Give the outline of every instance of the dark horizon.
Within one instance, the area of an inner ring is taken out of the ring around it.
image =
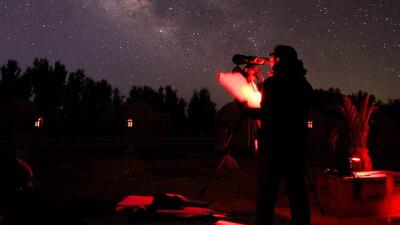
[[[122,95],[108,80],[94,80],[85,74],[83,70],[71,71],[60,62],[50,63],[45,59],[35,59],[34,63],[25,70],[18,67],[18,62],[10,60],[7,64],[1,65],[0,92],[1,133],[4,139],[11,138],[15,135],[37,128],[45,127],[49,133],[43,136],[67,138],[125,138],[129,137],[164,138],[172,138],[193,137],[197,138],[214,137],[218,126],[226,126],[225,114],[237,115],[240,111],[235,104],[226,104],[218,110],[212,96],[206,87],[195,91],[189,101],[185,101],[178,90],[170,86],[155,88],[144,86],[132,86],[127,96]],[[338,123],[343,120],[338,109],[343,103],[340,89],[331,88],[327,90],[315,89],[312,96],[311,105],[315,112]],[[380,110],[377,116],[378,120],[386,118],[392,121],[393,127],[386,124],[395,134],[399,129],[399,111],[400,99],[396,99],[389,103],[380,104],[374,96],[369,103],[375,103]],[[362,100],[368,93],[360,91],[350,96],[353,102],[359,106]],[[159,132],[151,132],[151,127],[158,127]],[[131,124],[138,122],[136,126],[129,125],[128,119]]]
[[[45,58],[41,58],[35,57],[37,58],[33,59],[31,64],[26,65],[26,67],[22,68],[18,61],[14,59],[9,59],[3,64],[0,63],[0,66],[4,66],[10,61],[17,61],[18,65],[21,70],[21,75],[25,73],[29,67],[33,67],[33,62],[36,60],[45,60],[49,62],[50,66],[54,66],[56,62],[57,63],[61,63],[61,65],[65,66],[66,70],[68,74],[66,78],[66,82],[70,75],[79,71],[83,71],[86,77],[92,79],[96,82],[103,80],[107,81],[111,85],[112,89],[118,89],[120,97],[126,99],[129,95],[129,91],[134,87],[149,87],[157,91],[159,88],[172,87],[177,93],[178,97],[184,99],[186,103],[189,103],[195,92],[199,92],[202,89],[209,89],[206,87],[199,87],[199,89],[193,89],[190,96],[186,98],[182,96],[180,90],[176,88],[172,85],[166,84],[165,86],[161,86],[155,87],[146,85],[140,86],[133,84],[124,94],[121,90],[106,79],[96,80],[90,74],[86,74],[86,70],[83,68],[79,68],[75,70],[69,70],[68,66],[63,63],[62,61],[58,60],[54,60],[52,61]],[[400,95],[399,97],[386,99],[386,101],[381,99],[377,96],[367,90],[356,90],[350,93],[345,93],[338,87],[329,87],[325,89],[323,88],[315,88],[315,90],[340,92],[341,94],[351,96],[355,96],[361,93],[366,93],[374,96],[374,101],[383,103],[384,104],[388,104],[395,101],[400,100]],[[213,95],[210,95],[212,102],[216,103],[216,109],[218,110],[225,105],[234,101],[234,97],[230,96],[227,92],[222,86],[218,86],[221,88],[221,91],[228,95],[229,95],[226,101],[221,104],[218,104],[213,97]]]

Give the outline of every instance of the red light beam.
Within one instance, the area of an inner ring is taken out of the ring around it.
[[[237,72],[219,72],[216,77],[217,81],[237,100],[240,102],[247,102],[247,106],[251,108],[260,108],[261,97],[261,93],[255,88],[253,83],[249,83],[246,79],[241,73]]]

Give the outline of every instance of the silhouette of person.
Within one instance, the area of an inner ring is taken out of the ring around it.
[[[257,224],[262,225],[270,225],[274,224],[274,215],[275,205],[279,188],[280,180],[283,179],[288,196],[291,214],[291,225],[310,225],[310,211],[308,203],[304,177],[305,173],[304,162],[306,147],[307,119],[310,106],[312,91],[312,87],[307,81],[305,77],[306,71],[303,67],[303,63],[298,58],[295,49],[289,46],[282,45],[278,45],[270,55],[271,65],[271,71],[268,78],[263,82],[261,106],[260,114],[261,124],[259,145],[260,149],[257,156],[257,172],[258,188],[256,206],[256,216]]]

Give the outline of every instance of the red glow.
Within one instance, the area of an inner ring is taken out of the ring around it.
[[[131,195],[129,196],[128,196],[119,202],[117,204],[116,208],[116,212],[120,212],[128,208],[133,207],[143,208],[152,204],[153,202],[154,197],[152,196],[143,196]]]
[[[258,148],[259,150],[258,145],[258,139],[255,139],[254,142],[255,152],[258,152]]]
[[[223,220],[217,220],[219,221],[215,222],[215,225],[244,225],[246,224],[236,223],[232,222]]]
[[[157,213],[162,214],[172,214],[175,216],[185,218],[195,217],[204,216],[214,216],[212,215],[216,212],[215,211],[207,208],[197,207],[185,207],[182,209],[159,209],[158,208]]]
[[[247,102],[247,106],[253,108],[260,108],[261,97],[261,93],[257,89],[253,83],[249,83],[243,76],[241,73],[235,72],[221,72],[217,74],[217,81],[236,99],[240,102]]]
[[[386,182],[387,202],[387,212],[388,210],[387,220],[388,224],[392,224],[392,218],[394,217],[399,218],[400,216],[400,173],[398,172],[388,171],[386,174]]]
[[[16,158],[18,164],[27,174],[28,172],[29,177],[33,178],[31,177],[33,177],[33,172],[30,166],[23,160],[19,158]]]
[[[308,121],[307,123],[307,127],[310,129],[314,128],[313,127],[313,121]]]
[[[397,189],[397,193],[394,194],[394,196],[392,196],[391,203],[392,204],[391,207],[391,212],[392,216],[399,217],[400,217],[400,192],[399,194]]]
[[[261,93],[257,90],[254,89],[251,84],[248,86],[243,86],[241,90],[241,92],[242,96],[246,99],[247,103],[248,106],[252,108],[260,108],[261,97]]]

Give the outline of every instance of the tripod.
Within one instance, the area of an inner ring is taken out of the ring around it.
[[[210,173],[203,187],[200,191],[200,199],[204,196],[207,191],[209,185],[216,172],[226,164],[230,167],[234,168],[238,167],[237,162],[231,157],[229,149],[229,145],[230,145],[234,136],[236,136],[242,124],[246,119],[247,123],[247,147],[257,152],[258,147],[257,132],[258,126],[257,121],[246,117],[244,108],[243,104],[250,106],[249,101],[253,103],[258,101],[259,104],[261,98],[255,101],[252,95],[248,93],[239,93],[246,97],[240,96],[239,97],[235,96],[236,100],[241,98],[248,102],[241,102],[237,100],[236,102],[240,111],[240,115],[228,136],[225,140],[222,146],[223,156],[214,163],[214,169]],[[256,83],[261,83],[264,79],[260,71],[255,64],[250,64],[246,65],[243,69],[237,64],[235,68],[231,71],[234,73],[240,73],[245,79],[251,93],[256,93],[260,94]],[[250,107],[258,107],[252,105]]]
[[[214,163],[214,167],[209,174],[205,183],[199,194],[199,198],[202,199],[206,193],[211,182],[212,178],[214,178],[217,171],[226,165],[232,168],[237,168],[238,166],[237,162],[231,157],[230,146],[234,137],[237,136],[244,121],[247,123],[247,149],[255,153],[258,151],[258,136],[257,131],[258,129],[257,120],[252,119],[247,117],[243,111],[241,110],[239,118],[234,125],[231,131],[225,140],[223,144],[222,149],[223,154],[220,158],[219,156]],[[237,102],[239,109],[243,107],[238,104],[243,104]]]

